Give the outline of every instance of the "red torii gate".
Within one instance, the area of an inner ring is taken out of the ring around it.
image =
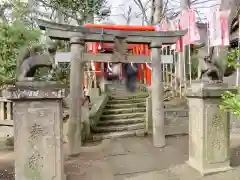
[[[96,24],[85,24],[84,27],[89,28],[98,28],[112,30],[117,30],[136,31],[154,31],[156,30],[155,26],[134,26],[120,25],[116,25]],[[151,70],[145,65],[147,64],[138,64],[138,80],[143,81],[145,81],[148,86],[152,85],[151,84]],[[146,55],[150,55],[150,51],[148,47],[148,45],[142,44],[137,45],[135,44],[129,44],[128,47],[129,50],[133,52],[131,53],[134,55],[138,55],[142,54]],[[112,49],[112,44],[110,43],[105,43],[96,42],[92,43],[88,43],[88,52],[93,53],[99,53],[99,47],[100,45],[102,50],[107,49]],[[96,74],[97,75],[101,75],[102,73],[100,72],[101,68],[101,63],[94,63]]]

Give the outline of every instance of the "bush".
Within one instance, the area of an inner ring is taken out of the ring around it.
[[[41,33],[40,30],[36,29],[31,29],[19,23],[7,24],[9,23],[0,23],[0,65],[1,63],[0,70],[0,88],[9,83],[12,83],[15,78],[16,58],[21,48],[27,45],[30,45],[39,41]]]
[[[231,93],[232,92],[226,91],[222,96],[222,103],[220,107],[223,111],[232,113],[233,114],[240,118],[240,95]],[[227,55],[228,59],[229,66],[232,66],[238,68],[240,67],[237,60],[240,56],[239,49],[237,48],[233,48],[235,49],[230,49]]]

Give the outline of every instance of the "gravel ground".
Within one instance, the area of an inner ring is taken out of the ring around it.
[[[0,171],[0,180],[13,180],[15,179],[14,175],[15,177],[14,169],[13,165],[9,165],[9,163],[0,163],[0,168],[1,166]]]

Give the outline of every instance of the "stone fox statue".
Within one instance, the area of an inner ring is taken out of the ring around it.
[[[223,81],[223,77],[227,77],[232,75],[235,71],[236,70],[235,67],[229,66],[228,65],[226,57],[224,58],[226,59],[220,59],[225,57],[218,56],[220,57],[216,57],[215,54],[215,48],[213,47],[211,47],[209,56],[205,57],[204,60],[203,67],[201,67],[201,72],[200,79],[202,79],[206,78],[210,80],[217,81]],[[236,15],[231,22],[230,31],[230,36],[238,30],[239,26],[239,20],[240,10],[238,10]],[[225,49],[225,54],[227,51],[227,49]]]
[[[20,52],[17,58],[16,76],[18,81],[27,80],[32,80],[37,70],[38,69],[44,67],[51,68],[49,69],[55,68],[55,61],[56,45],[53,43],[47,45],[47,52],[42,53],[43,51],[43,45],[35,45],[29,48],[30,47],[24,47]]]
[[[232,75],[235,71],[235,68],[233,67],[228,67],[227,63],[221,62],[221,60],[213,57],[214,51],[214,47],[212,47],[210,51],[210,55],[204,58],[204,62],[202,68],[201,66],[201,70],[200,79],[206,79],[206,78],[213,81],[223,81],[223,77],[227,77]]]

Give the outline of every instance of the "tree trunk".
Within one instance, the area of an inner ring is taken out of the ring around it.
[[[155,0],[151,0],[151,13],[150,22],[152,26],[154,24],[154,20],[155,6]]]

